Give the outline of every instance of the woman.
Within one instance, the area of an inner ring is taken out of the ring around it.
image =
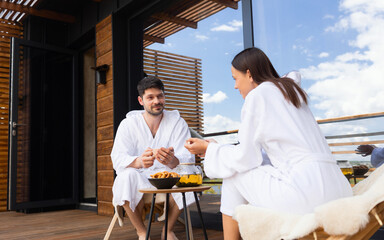
[[[343,175],[332,156],[329,147],[308,106],[306,93],[290,78],[280,78],[267,56],[259,48],[248,48],[236,55],[232,62],[232,75],[235,81],[235,87],[245,100],[241,113],[241,124],[238,135],[240,145],[224,145],[193,138],[187,140],[185,146],[191,153],[205,155],[204,167],[206,175],[211,178],[223,178],[221,206],[223,217],[224,239],[240,239],[239,229],[236,221],[232,219],[235,207],[241,204],[246,204],[299,214],[312,212],[315,207],[331,200],[352,195],[352,191],[348,181]],[[270,161],[263,162],[262,149],[266,152]]]

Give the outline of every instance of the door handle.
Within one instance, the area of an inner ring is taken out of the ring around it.
[[[18,126],[27,126],[27,124],[21,124],[14,122],[12,124],[13,129],[14,128],[16,128]]]

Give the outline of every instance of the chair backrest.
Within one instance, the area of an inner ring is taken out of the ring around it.
[[[376,169],[365,179],[356,184],[353,188],[353,194],[355,195],[359,195],[363,194],[368,190],[369,190],[372,185],[380,179],[380,177],[384,176],[384,163],[383,165]]]
[[[316,229],[320,231],[323,229],[328,236],[333,236],[340,235],[349,236],[359,234],[366,228],[371,228],[375,218],[370,218],[373,209],[376,209],[378,205],[383,205],[384,199],[384,164],[369,175],[370,176],[359,183],[354,187],[354,196],[335,200],[317,207],[313,213],[302,215],[294,215],[268,209],[256,207],[248,205],[242,205],[236,208],[236,212],[235,217],[239,224],[240,231],[243,239],[252,239],[257,235],[259,239],[294,239],[302,237],[306,235],[311,236]],[[383,208],[378,209],[384,213]],[[343,239],[341,238],[331,238],[334,239]]]

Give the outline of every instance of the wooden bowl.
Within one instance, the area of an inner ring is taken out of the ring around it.
[[[180,179],[180,177],[175,177],[177,178],[148,178],[149,182],[155,187],[158,189],[168,189],[173,187]]]

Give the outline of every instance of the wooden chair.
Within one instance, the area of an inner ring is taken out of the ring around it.
[[[119,220],[119,226],[122,227],[123,225],[123,221],[125,214],[122,207],[120,205],[119,207],[115,207],[115,212],[113,217],[110,223],[107,231],[104,237],[104,240],[108,240],[116,223],[117,220]],[[156,219],[159,221],[163,221],[164,219],[164,212],[165,194],[157,194],[154,212],[153,215],[158,214],[159,217]],[[142,217],[143,221],[147,218],[146,217],[150,212],[152,196],[149,194],[144,194],[143,198],[144,200],[144,206],[143,213]],[[193,233],[191,224],[189,224],[190,239],[193,240]],[[189,218],[189,222],[191,222],[190,217],[190,212],[188,206],[187,208],[187,217]],[[178,221],[185,225],[184,219],[183,219],[179,217]],[[156,218],[152,217],[152,222],[154,222]]]
[[[123,212],[123,207],[119,206],[115,206],[115,212],[104,238],[104,240],[108,240],[116,223],[117,220],[119,220],[119,226],[121,227],[124,225],[123,220],[125,215],[126,215],[124,211]],[[154,214],[159,214],[161,221],[161,216],[163,215],[164,211],[165,194],[159,194],[158,198],[157,196],[154,212]],[[148,194],[144,194],[143,198],[144,202],[144,206],[142,218],[144,222],[145,219],[147,214],[149,214],[151,205],[151,196]],[[151,218],[154,219],[151,221],[155,221],[155,218]]]
[[[241,234],[244,240],[257,238],[261,240],[265,239],[282,239],[286,240],[291,239],[305,239],[352,240],[363,240],[368,239],[383,225],[384,215],[384,164],[371,173],[369,177],[361,181],[353,187],[354,196],[335,200],[317,207],[313,213],[302,215],[294,215],[248,205],[242,205],[236,208],[235,219],[238,221]]]

